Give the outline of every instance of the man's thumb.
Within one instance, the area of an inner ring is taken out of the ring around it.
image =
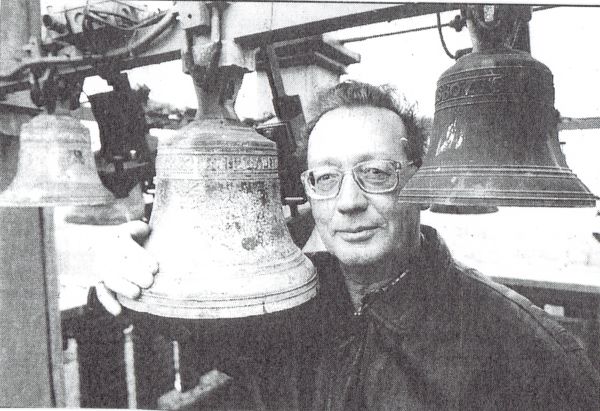
[[[135,221],[131,221],[123,224],[121,231],[122,235],[129,235],[134,241],[140,245],[143,245],[149,237],[151,231],[150,226],[146,223],[142,221],[137,220]]]

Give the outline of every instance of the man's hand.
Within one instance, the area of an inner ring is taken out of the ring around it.
[[[114,247],[109,250],[114,255],[109,255],[108,258],[113,266],[103,276],[103,280],[96,285],[96,291],[98,299],[108,312],[115,316],[121,314],[122,308],[115,295],[117,293],[132,299],[139,297],[142,289],[150,288],[154,280],[154,276],[158,271],[158,264],[141,245],[145,242],[150,232],[149,225],[140,221],[133,221],[120,226],[121,231],[115,241]]]

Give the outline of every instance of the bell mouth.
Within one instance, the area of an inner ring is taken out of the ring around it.
[[[400,193],[399,201],[413,203],[431,203],[445,206],[494,207],[594,207],[597,199],[569,168],[553,167],[483,166],[443,166],[424,166],[418,171]]]
[[[124,308],[123,313],[134,325],[144,327],[158,332],[168,338],[178,340],[237,341],[257,341],[264,339],[266,335],[272,335],[272,341],[282,338],[285,333],[280,332],[287,329],[290,333],[298,329],[297,325],[302,322],[306,323],[312,318],[310,313],[316,309],[315,299],[310,299],[303,303],[285,310],[243,317],[215,318],[175,318]],[[303,324],[304,330],[309,328],[310,324]]]
[[[178,276],[172,272],[162,273],[150,290],[143,290],[141,297],[137,301],[119,296],[119,300],[125,307],[138,311],[162,317],[194,320],[210,319],[238,318],[265,315],[287,310],[303,304],[314,298],[317,292],[317,277],[313,266],[308,258],[299,252],[292,261],[284,262],[278,266],[272,266],[265,270],[251,270],[237,276],[217,276],[208,282],[203,282],[201,276]],[[173,287],[177,287],[179,293],[173,292]],[[232,267],[223,267],[223,271],[228,269]],[[183,295],[182,291],[190,290]]]

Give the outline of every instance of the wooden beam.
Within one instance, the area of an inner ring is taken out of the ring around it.
[[[58,305],[58,281],[54,256],[53,219],[52,209],[30,208],[0,208],[0,326],[0,407],[64,407],[62,373],[62,342],[60,316]],[[16,62],[15,57],[22,57],[22,46],[32,37],[38,37],[40,29],[40,4],[38,0],[0,1],[0,71]],[[0,107],[0,188],[5,188],[14,174],[19,143],[16,136],[22,123],[29,120],[35,111],[22,110]]]
[[[62,373],[62,341],[58,303],[58,283],[53,255],[52,210],[35,208],[0,208],[0,309],[0,382],[0,407],[64,407]]]

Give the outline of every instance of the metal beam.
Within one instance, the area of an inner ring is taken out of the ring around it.
[[[439,12],[458,9],[459,5],[446,3],[400,4],[338,3],[321,2],[313,3],[244,3],[231,4],[224,12],[224,37],[235,40],[244,47],[257,47],[263,44],[295,39],[324,33],[346,28],[412,17]]]
[[[224,11],[221,37],[225,40],[234,40],[244,48],[255,48],[264,44],[307,37],[350,27],[423,15],[457,9],[459,5],[445,3],[431,4],[345,3],[314,2],[310,3],[246,2],[233,2]],[[179,59],[186,37],[184,28],[187,16],[180,16],[175,25],[160,36],[144,51],[130,57],[111,61],[112,66],[124,70]],[[58,68],[59,73],[65,75],[72,74],[85,77],[97,74],[98,66],[93,64],[76,67],[65,66]],[[26,77],[13,81],[0,82],[0,92],[9,93],[30,88]],[[138,35],[142,37],[149,28],[140,29]]]
[[[109,64],[116,69],[125,70],[179,59],[181,56],[181,49],[185,43],[185,32],[182,27],[180,22],[176,21],[173,27],[162,34],[149,45],[147,49],[132,56],[126,58],[107,60],[106,64]],[[98,74],[100,64],[88,64],[75,67],[66,65],[57,67],[57,70],[60,75],[75,75],[81,77],[86,77]],[[11,93],[26,90],[30,87],[27,76],[13,81],[6,81],[0,82],[0,95],[3,93]],[[146,34],[152,27],[138,29],[138,36],[140,37]]]

